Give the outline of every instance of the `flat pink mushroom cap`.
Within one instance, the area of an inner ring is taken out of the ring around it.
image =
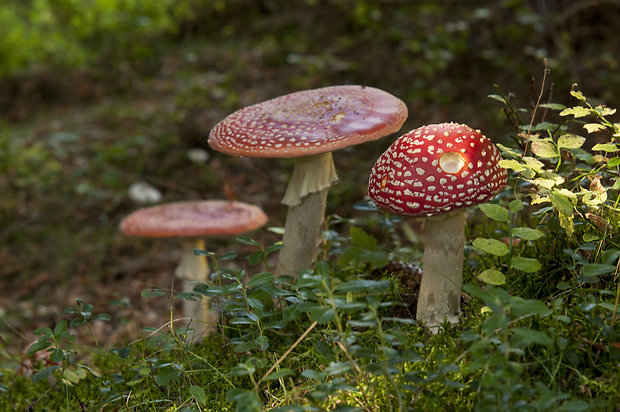
[[[507,176],[505,169],[500,166],[501,155],[493,143],[479,132],[467,126],[454,123],[444,123],[420,127],[400,137],[381,155],[372,169],[369,181],[369,195],[378,207],[401,215],[414,216],[431,216],[447,213],[453,210],[487,202],[500,192],[506,186]]]
[[[256,157],[296,157],[322,153],[381,138],[399,130],[407,116],[407,108],[401,100],[384,91],[372,87],[354,86],[334,86],[302,91],[289,94],[247,107],[233,113],[217,124],[211,131],[209,137],[209,145],[214,149],[230,155]]]
[[[259,207],[241,202],[221,200],[207,200],[203,201],[188,201],[171,203],[149,207],[137,210],[122,220],[119,230],[126,235],[158,238],[175,237],[193,237],[227,235],[237,235],[257,228],[267,223],[267,216]]]

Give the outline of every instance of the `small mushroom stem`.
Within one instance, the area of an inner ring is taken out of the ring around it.
[[[426,219],[425,224],[425,246],[423,260],[423,272],[417,306],[417,313],[416,318],[426,324],[432,332],[437,332],[439,325],[446,319],[453,323],[457,323],[460,310],[460,299],[462,282],[465,236],[464,232],[465,216],[464,210],[451,215],[444,215]]]
[[[182,241],[183,254],[180,262],[175,271],[175,275],[182,280],[182,292],[192,292],[197,282],[206,282],[208,278],[209,268],[205,255],[196,255],[193,249],[204,249],[205,245],[203,238],[191,238]],[[204,296],[198,301],[183,300],[183,317],[191,319],[191,326],[194,330],[194,336],[195,340],[200,340],[214,330],[215,317],[211,312],[208,298]]]
[[[297,276],[301,270],[311,269],[316,259],[321,240],[321,232],[324,221],[327,195],[328,189],[337,178],[331,152],[316,155],[296,158],[296,166],[288,186],[283,203],[289,206],[283,238],[283,248],[279,254],[276,269],[276,275],[284,275]]]

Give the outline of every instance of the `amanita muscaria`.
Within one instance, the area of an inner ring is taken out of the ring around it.
[[[445,123],[425,126],[411,131],[400,137],[380,156],[372,169],[369,181],[369,196],[378,207],[401,215],[425,218],[423,272],[418,301],[416,318],[434,329],[445,319],[455,323],[459,316],[465,240],[464,229],[466,207],[487,202],[504,189],[507,178],[506,170],[499,165],[501,157],[493,143],[479,132],[465,125],[453,123]]]
[[[407,108],[401,100],[386,92],[372,87],[356,86],[334,86],[292,93],[247,107],[231,114],[213,128],[209,136],[209,144],[214,149],[227,154],[238,156],[278,158],[296,157],[296,166],[282,202],[289,207],[283,239],[283,248],[280,252],[275,273],[296,276],[300,270],[311,268],[316,258],[324,216],[328,189],[337,179],[331,151],[381,138],[399,130],[407,116]]]
[[[121,221],[119,228],[124,235],[154,238],[182,238],[182,258],[175,271],[175,275],[182,280],[182,292],[192,292],[196,283],[208,281],[208,263],[204,255],[195,255],[194,249],[205,249],[204,238],[237,235],[259,228],[267,222],[267,215],[257,206],[237,201],[217,200],[204,200],[202,201],[186,201],[164,204],[140,209],[130,214]],[[209,309],[209,300],[204,296],[199,302],[184,300],[183,305],[183,317],[195,320],[192,325],[195,331],[194,335],[198,340],[211,331],[217,318]]]

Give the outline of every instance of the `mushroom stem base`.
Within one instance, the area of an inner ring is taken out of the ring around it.
[[[431,218],[425,221],[425,247],[423,259],[423,271],[417,307],[416,319],[422,322],[433,332],[437,332],[439,325],[446,319],[452,323],[457,323],[460,310],[460,299],[462,282],[465,236],[464,231],[465,215],[462,211],[451,216],[447,216],[436,219]]]
[[[285,225],[285,231],[283,237],[283,248],[279,254],[276,269],[276,275],[287,275],[296,277],[301,270],[312,268],[317,256],[317,252],[321,242],[321,234],[324,218],[328,188],[320,191],[309,194],[302,199],[299,205],[289,207]]]
[[[183,255],[179,264],[176,269],[175,274],[182,282],[182,292],[192,292],[196,284],[200,282],[206,282],[208,279],[209,267],[205,256],[200,256],[193,253],[193,249],[204,249],[205,245],[203,239],[192,239],[183,241]],[[210,309],[210,304],[209,300],[206,296],[202,296],[200,300],[195,301],[183,300],[183,317],[187,319],[187,322],[194,331],[194,341],[199,341],[214,330],[214,327],[216,318]]]

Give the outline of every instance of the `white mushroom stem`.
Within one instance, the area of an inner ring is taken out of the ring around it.
[[[193,249],[204,249],[205,246],[203,238],[192,238],[182,240],[182,246],[183,254],[180,262],[175,271],[175,275],[182,281],[182,292],[192,292],[196,284],[200,282],[206,282],[208,279],[209,267],[205,255],[196,255]],[[200,340],[214,330],[214,326],[216,317],[212,314],[209,305],[209,299],[203,295],[201,299],[197,301],[183,300],[183,317],[188,319],[188,324],[191,320],[191,326],[194,330],[194,340]]]
[[[417,320],[422,321],[432,332],[437,332],[439,325],[446,319],[452,323],[457,323],[460,310],[460,299],[462,282],[465,236],[464,232],[465,216],[464,209],[454,214],[427,218],[425,222],[425,246],[423,260],[423,272],[417,306]]]
[[[297,276],[301,270],[311,269],[316,259],[321,240],[321,232],[324,221],[327,193],[330,186],[337,178],[331,152],[297,158],[295,168],[282,203],[289,206],[283,238],[283,248],[279,254],[276,270],[276,275],[284,275]]]

